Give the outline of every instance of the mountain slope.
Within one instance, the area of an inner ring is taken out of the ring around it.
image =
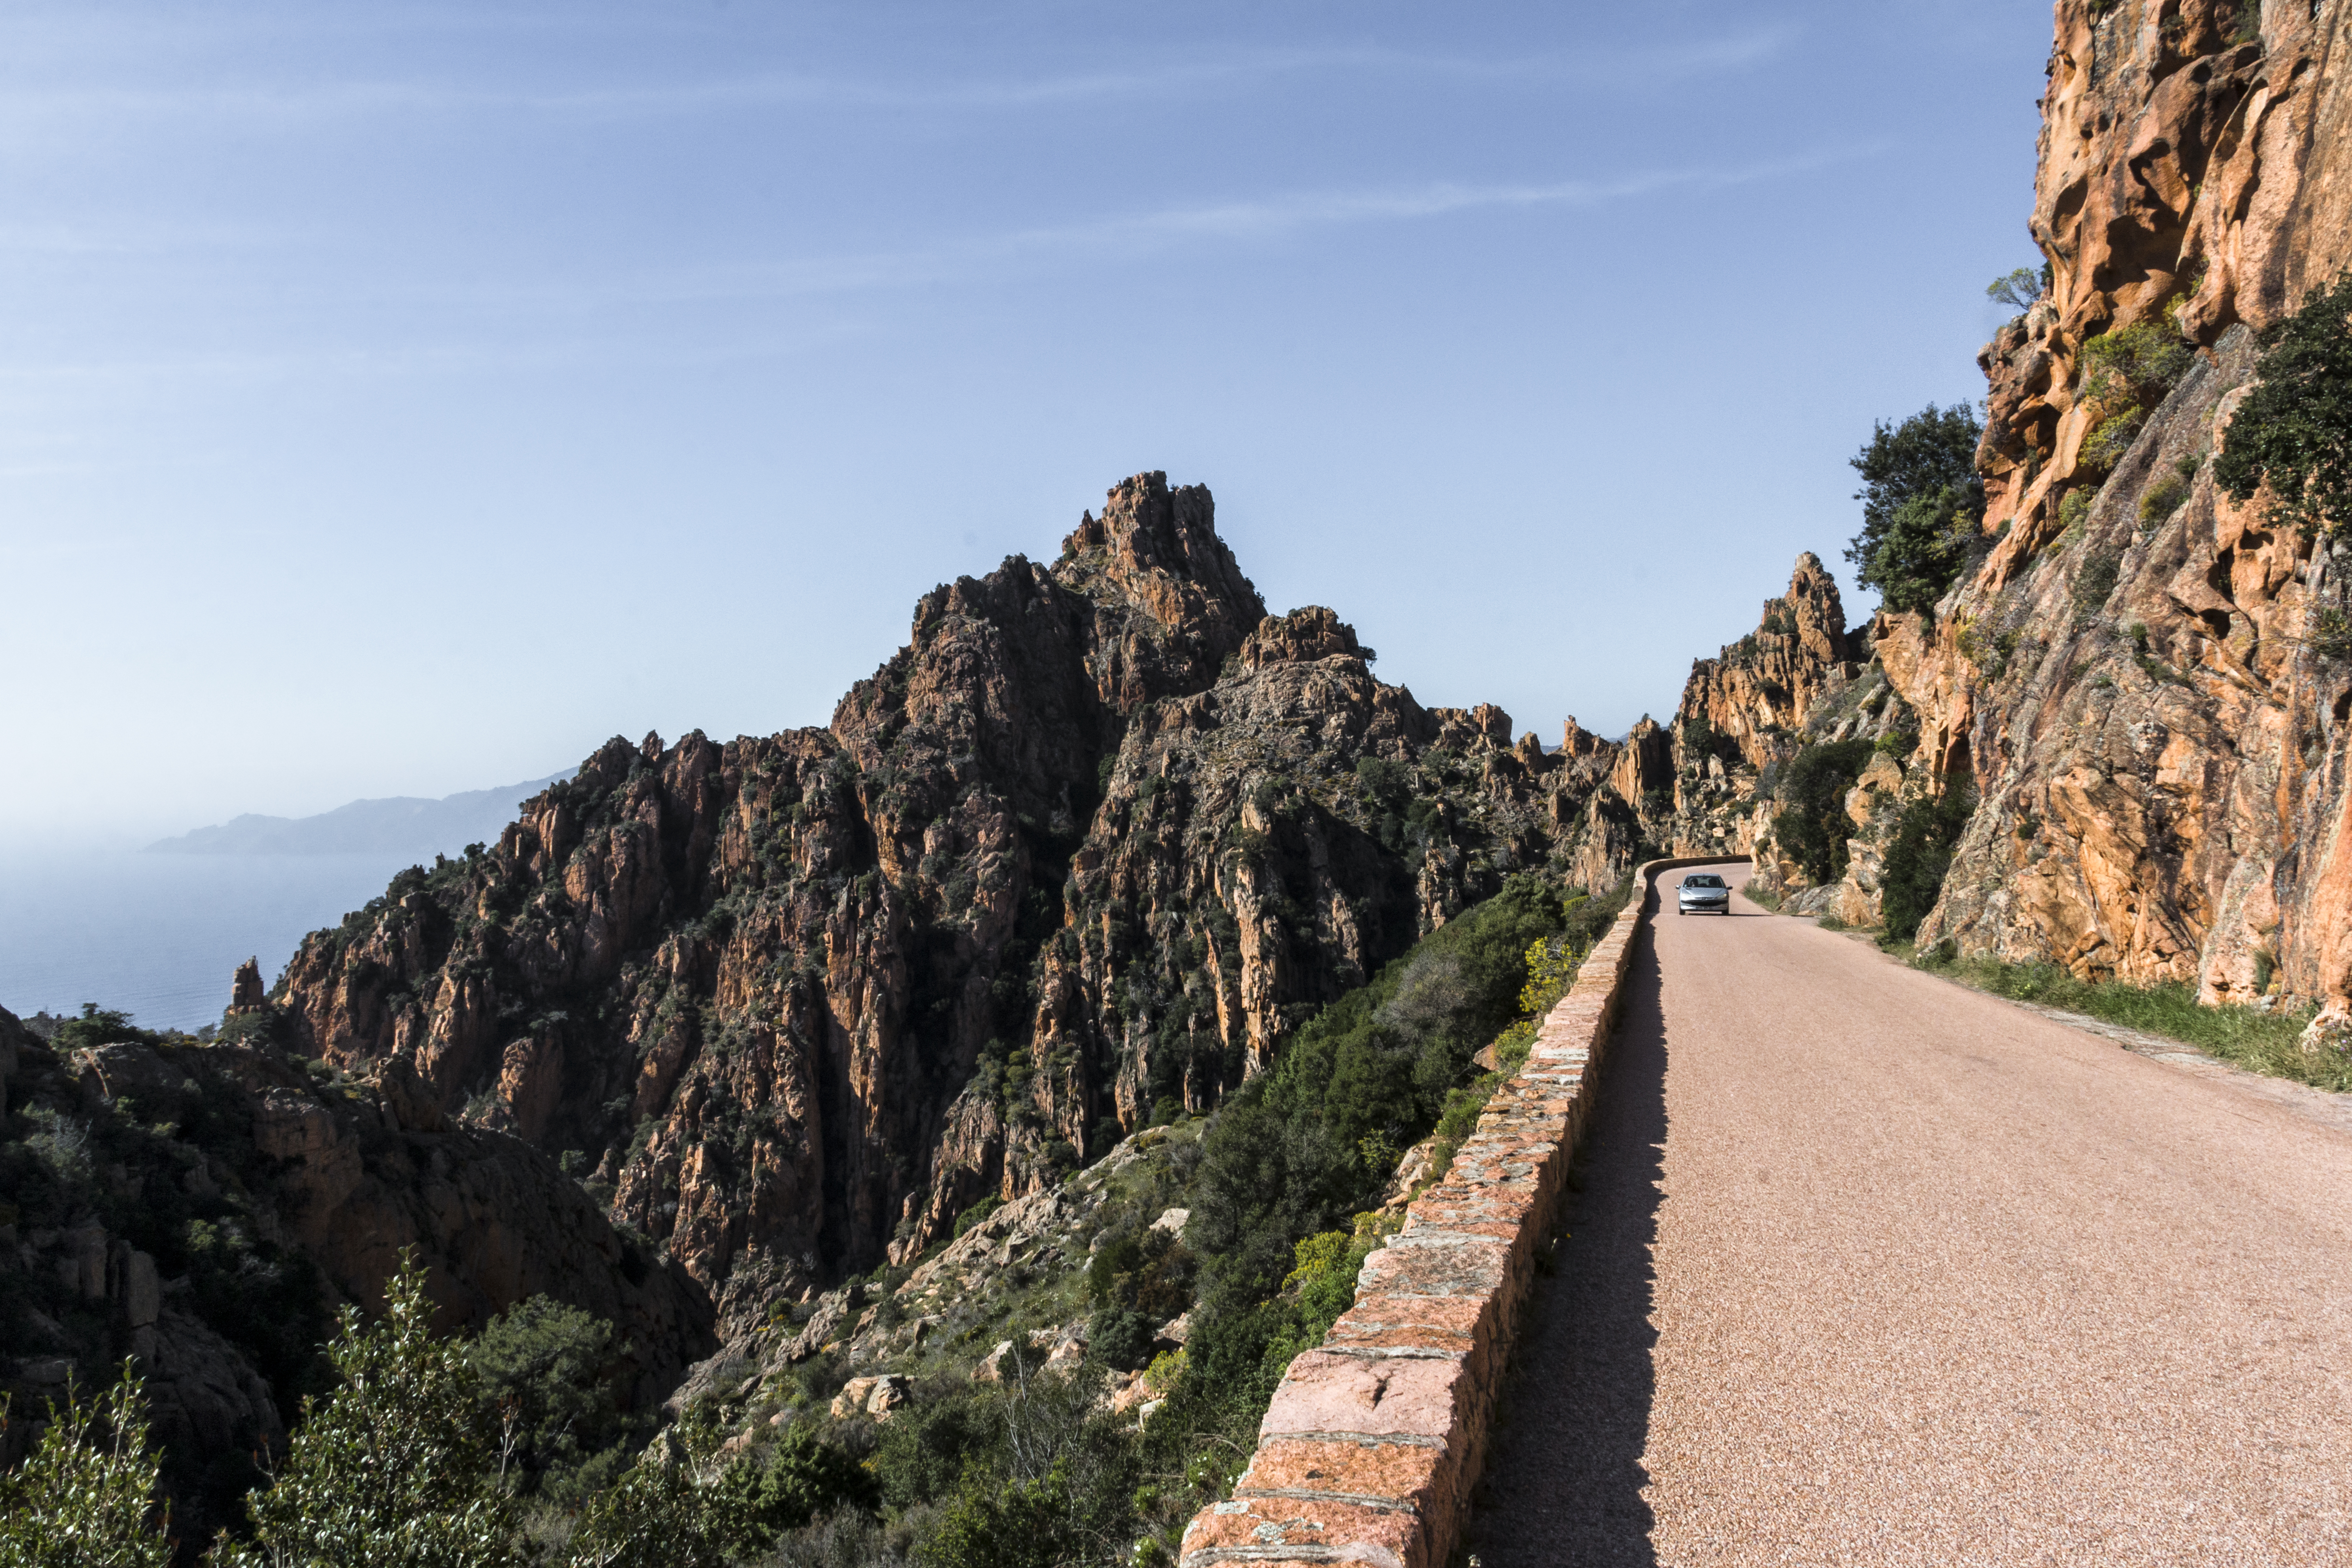
[[[274,998],[303,1047],[341,1064],[406,1060],[442,1107],[593,1164],[622,1216],[667,1245],[739,1325],[880,1260],[917,1255],[974,1201],[1035,1192],[1144,1123],[1161,1100],[1202,1109],[1265,1062],[1285,1030],[1522,866],[1554,866],[1574,881],[1614,885],[1640,848],[1640,824],[1622,794],[1665,783],[1655,725],[1623,749],[1572,732],[1573,752],[1548,753],[1497,710],[1429,710],[1373,677],[1350,629],[1318,607],[1272,617],[1215,532],[1209,492],[1148,474],[1118,486],[1045,567],[1020,559],[936,590],[918,604],[910,644],[844,699],[830,727],[734,742],[610,742],[476,857],[398,879],[383,900],[304,944]]]

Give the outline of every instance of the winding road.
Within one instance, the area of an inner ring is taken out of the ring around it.
[[[1693,869],[1747,879],[1737,863],[1663,873],[1650,933],[1635,952],[1556,1268],[1532,1300],[1468,1542],[1484,1568],[1584,1564],[2352,1564],[2352,1137],[2214,1074],[2187,1072],[1889,960],[1869,945],[1734,899],[1732,918],[1676,917],[1673,885]]]

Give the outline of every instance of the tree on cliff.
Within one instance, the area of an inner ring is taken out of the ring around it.
[[[2332,531],[2352,521],[2352,271],[2347,271],[2329,289],[2314,294],[2298,312],[2263,331],[2264,351],[2255,368],[2259,383],[2240,405],[2227,430],[2224,450],[2214,464],[2217,482],[2240,502],[2252,500],[2266,479],[2283,516]]]
[[[1995,279],[1986,289],[1987,297],[1997,303],[2005,304],[2021,312],[2027,310],[2047,289],[2049,267],[2046,262],[2041,269],[2020,268]]]
[[[1863,478],[1864,527],[1850,543],[1844,556],[1856,566],[1859,584],[1878,590],[1884,607],[1895,612],[1928,610],[1961,572],[1983,516],[1984,490],[1973,465],[1981,426],[1966,402],[1944,409],[1931,405],[1896,426],[1878,421],[1871,439],[1850,462]]]

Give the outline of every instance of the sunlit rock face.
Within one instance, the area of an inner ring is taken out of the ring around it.
[[[976,1200],[1031,1194],[1173,1103],[1202,1110],[1268,1062],[1287,1029],[1518,870],[1613,886],[1643,846],[1629,801],[1668,766],[1655,725],[1623,747],[1572,730],[1565,751],[1548,752],[1497,708],[1430,709],[1375,676],[1352,627],[1321,606],[1272,616],[1215,531],[1210,493],[1147,473],[1117,486],[1045,566],[1019,558],[924,596],[908,646],[843,700],[830,726],[754,739],[610,742],[477,856],[410,873],[340,930],[313,935],[290,965],[276,998],[305,1047],[341,1063],[400,1060],[445,1114],[512,1131],[609,1183],[614,1215],[658,1240],[719,1300],[723,1323],[746,1328],[779,1296],[803,1297],[855,1269],[921,1252]]]
[[[2096,16],[2078,0],[2059,5],[2031,231],[2052,268],[2048,292],[1983,350],[1990,416],[1978,457],[1990,498],[1984,557],[1930,614],[1880,617],[1865,646],[1921,721],[1919,759],[1939,779],[1972,784],[1983,799],[1922,937],[2017,959],[2056,959],[2083,975],[2195,980],[2206,1000],[2249,1000],[2264,992],[2341,1005],[2352,984],[2352,872],[2346,868],[2344,717],[2352,701],[2352,672],[2307,646],[2314,608],[2336,602],[2344,564],[2326,544],[2216,490],[2210,462],[2253,374],[2253,336],[2352,262],[2352,19],[2340,3],[2251,5],[2121,4]],[[2087,375],[2085,347],[2096,335],[2147,324],[2195,346],[2194,359],[2111,448],[2095,438],[2116,413]]]

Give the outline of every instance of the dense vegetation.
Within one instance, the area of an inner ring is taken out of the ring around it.
[[[2216,480],[2238,500],[2251,500],[2266,479],[2283,516],[2326,530],[2340,529],[2352,516],[2352,271],[2346,272],[2330,289],[2315,292],[2297,312],[2263,331],[2263,353],[2256,363],[2258,384],[2241,404],[2227,430],[2225,448],[2215,463]]]
[[[1490,1042],[1508,1068],[1525,1057],[1537,1019],[1570,984],[1582,953],[1626,900],[1625,889],[1597,900],[1519,876],[1303,1025],[1268,1073],[1246,1085],[1156,1177],[1105,1206],[1082,1284],[1091,1316],[1085,1364],[1051,1370],[1019,1339],[992,1382],[950,1373],[923,1379],[887,1423],[825,1414],[845,1370],[823,1355],[793,1371],[784,1409],[733,1443],[727,1401],[706,1398],[657,1436],[620,1414],[610,1394],[617,1354],[610,1324],[541,1298],[518,1305],[473,1339],[435,1337],[421,1273],[404,1268],[377,1322],[347,1310],[287,1451],[247,1503],[243,1535],[212,1546],[214,1563],[593,1564],[917,1564],[928,1568],[1167,1563],[1184,1521],[1232,1484],[1282,1371],[1349,1307],[1361,1260],[1399,1222],[1382,1205],[1406,1151],[1434,1133],[1425,1177],[1434,1178],[1500,1079],[1472,1060]],[[138,1384],[128,1368],[97,1410],[78,1403],[10,1476],[0,1563],[73,1530],[121,1546],[111,1561],[162,1563],[184,1522],[149,1516],[157,1476],[145,1447]],[[1162,1402],[1147,1423],[1112,1412],[1102,1398],[1114,1373],[1148,1366],[1143,1381]],[[1189,1309],[1192,1329],[1182,1350],[1152,1357],[1156,1328]],[[1150,1222],[1177,1204],[1194,1215],[1181,1237]]]
[[[1963,784],[1957,781],[1941,794],[1918,795],[1906,805],[1883,854],[1881,875],[1883,930],[1890,939],[1908,942],[1937,901],[1955,848],[1975,808],[1975,795]]]
[[[481,1370],[482,1344],[435,1335],[425,1273],[405,1261],[386,1288],[386,1313],[372,1325],[348,1307],[331,1351],[334,1385],[322,1398],[304,1400],[301,1419],[267,1486],[251,1493],[247,1537],[218,1536],[203,1560],[217,1568],[273,1568],[288,1564],[497,1568],[542,1562],[574,1568],[711,1568],[762,1553],[823,1510],[873,1506],[877,1485],[850,1455],[803,1430],[772,1446],[765,1458],[721,1457],[690,1422],[656,1442],[552,1530],[529,1531],[509,1470],[526,1402],[544,1409],[578,1396],[551,1365],[523,1385],[503,1387]],[[130,1366],[94,1410],[69,1397],[27,1460],[0,1480],[0,1563],[163,1565],[173,1552],[171,1510],[155,1504],[141,1383]]]
[[[1872,756],[1874,742],[1859,738],[1805,746],[1777,775],[1773,789],[1779,806],[1772,824],[1775,839],[1783,851],[1799,863],[1814,884],[1824,885],[1843,878],[1849,859],[1848,842],[1854,829],[1845,812],[1845,799]]]
[[[1932,405],[1897,425],[1877,422],[1872,437],[1850,462],[1863,479],[1864,526],[1844,552],[1861,585],[1877,590],[1886,609],[1896,611],[1929,611],[1964,568],[1979,532],[1986,498],[1973,460],[1981,426],[1966,402],[1944,409]]]

